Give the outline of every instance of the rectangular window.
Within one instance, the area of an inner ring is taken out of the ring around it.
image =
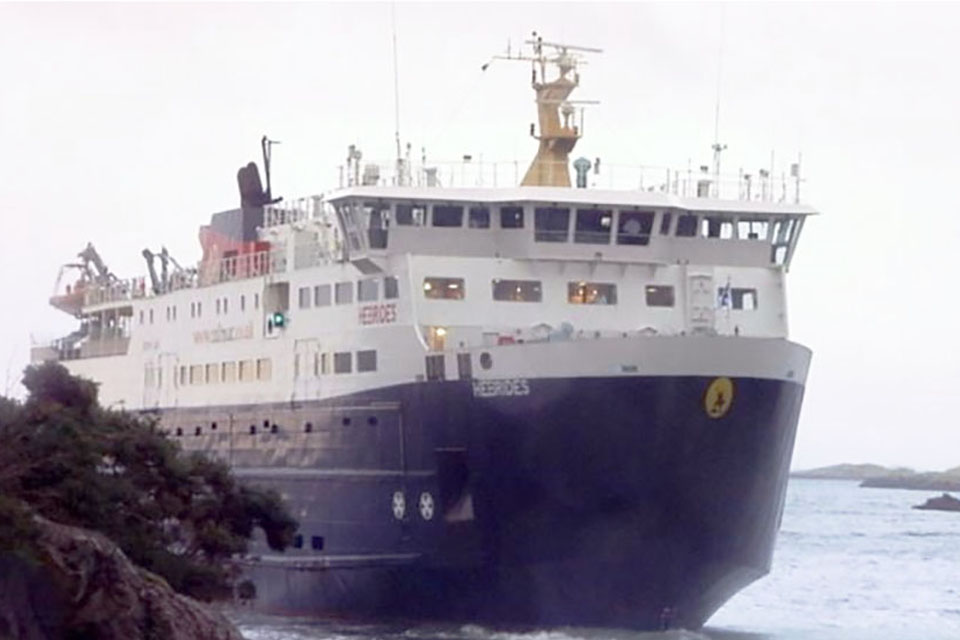
[[[673,307],[675,303],[674,287],[665,285],[649,285],[645,287],[645,296],[647,306],[656,307]]]
[[[768,235],[769,221],[766,219],[757,219],[741,218],[738,222],[738,239],[758,240],[765,241]]]
[[[653,226],[654,216],[654,212],[639,211],[620,211],[618,226],[617,243],[623,245],[638,245],[643,246],[648,245]]]
[[[439,205],[434,205],[433,210],[433,218],[432,222],[434,227],[461,227],[463,220],[463,206]]]
[[[181,365],[179,369],[179,385],[184,387],[187,383],[188,375],[188,369],[186,365]]]
[[[473,207],[469,208],[468,223],[469,228],[481,228],[485,229],[490,227],[490,211],[488,207]]]
[[[428,277],[424,279],[423,289],[425,297],[429,299],[441,299],[462,300],[465,296],[465,283],[463,278],[450,278]]]
[[[349,352],[340,352],[334,353],[333,362],[333,368],[335,374],[351,373],[352,369],[352,354]]]
[[[701,237],[712,238],[729,239],[733,237],[733,221],[717,216],[707,216],[701,220]]]
[[[722,287],[718,289],[718,297],[719,307],[728,306],[735,310],[744,310],[749,311],[756,310],[758,306],[757,290],[754,288],[730,288]]]
[[[177,320],[177,308],[178,307],[174,306],[171,308],[171,312],[172,320],[175,321]]]
[[[470,353],[459,353],[457,355],[458,373],[459,379],[464,380],[472,379],[472,362]]]
[[[239,362],[239,377],[241,382],[252,382],[254,379],[254,374],[253,361],[249,360],[244,360]]]
[[[218,316],[221,312],[221,302],[220,298],[217,298],[215,302],[216,303],[215,308],[215,312]]]
[[[257,380],[265,381],[271,379],[272,373],[271,360],[268,358],[261,358],[256,361],[256,376]]]
[[[671,230],[672,216],[672,212],[664,212],[661,214],[659,234],[664,235],[669,235]]]
[[[505,206],[500,208],[500,226],[504,229],[519,229],[524,227],[524,211],[522,207],[518,206]]]
[[[223,313],[227,315],[229,307],[228,303],[230,301],[225,297],[223,300]]]
[[[241,295],[239,301],[240,299],[240,310],[241,312],[245,311],[245,295]]]
[[[574,304],[603,305],[615,305],[617,302],[617,288],[615,284],[609,283],[579,282],[568,282],[568,302]]]
[[[204,370],[202,365],[191,365],[189,373],[190,373],[190,385],[196,385],[203,384],[204,380]]]
[[[329,364],[329,354],[325,352],[320,354],[320,370],[321,374],[325,375],[330,373]]]
[[[255,292],[254,297],[254,310],[259,309],[260,303],[260,294]]]
[[[225,383],[234,383],[237,379],[237,363],[233,361],[228,362],[223,362],[221,365],[221,380]]]
[[[316,285],[314,288],[314,305],[318,307],[327,306],[331,305],[331,285],[327,284],[322,285]]]
[[[206,384],[215,384],[219,382],[219,365],[215,364],[206,364]]]
[[[540,281],[524,280],[502,280],[496,279],[492,281],[493,299],[501,301],[534,302],[540,302],[542,299],[542,287]]]
[[[359,302],[364,302],[377,301],[379,298],[379,281],[375,279],[359,280],[358,282],[357,297]]]
[[[384,279],[384,299],[395,299],[399,297],[398,279],[393,276],[386,276]]]
[[[411,226],[424,226],[426,219],[426,205],[422,204],[397,204],[396,209],[396,221],[398,225]]]
[[[340,282],[335,284],[335,302],[337,305],[344,304],[348,304],[353,302],[353,282]]]
[[[570,210],[566,208],[548,207],[537,207],[535,211],[535,241],[540,242],[566,242],[569,228]]]
[[[202,317],[202,304],[201,302],[197,302],[196,307],[197,316],[198,318]]]
[[[300,287],[298,290],[298,301],[300,309],[305,309],[310,308],[311,304],[311,292],[309,287]]]
[[[371,372],[377,370],[377,354],[376,350],[365,350],[357,352],[357,372]]]
[[[675,235],[678,237],[695,237],[697,230],[697,216],[694,214],[683,214],[678,216]]]
[[[609,244],[613,217],[611,210],[599,209],[577,209],[576,214],[576,223],[574,239],[576,243],[597,244]]]

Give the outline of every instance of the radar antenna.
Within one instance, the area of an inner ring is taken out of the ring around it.
[[[571,186],[569,168],[569,154],[583,133],[583,111],[581,107],[579,126],[574,120],[576,104],[597,104],[597,101],[574,101],[567,98],[580,85],[578,66],[586,63],[583,59],[585,53],[602,53],[601,49],[545,41],[535,30],[525,44],[532,45],[532,56],[521,53],[513,55],[509,47],[505,55],[496,55],[494,59],[532,62],[531,84],[535,92],[538,111],[539,136],[531,124],[531,135],[539,141],[538,152],[521,182],[522,186]],[[548,67],[556,70],[557,74],[552,80],[548,80]],[[489,62],[483,66],[484,70],[489,66]]]

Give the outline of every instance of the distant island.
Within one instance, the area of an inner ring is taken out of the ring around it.
[[[790,477],[797,478],[841,480],[859,480],[862,487],[875,488],[894,488],[933,491],[960,491],[960,467],[956,467],[940,472],[919,472],[903,467],[891,468],[873,464],[840,464],[813,469],[792,472]]]

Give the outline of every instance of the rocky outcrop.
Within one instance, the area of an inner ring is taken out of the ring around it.
[[[101,534],[36,517],[37,536],[34,542],[35,554],[0,554],[0,639],[49,640],[71,637],[113,640],[165,639],[242,640],[239,632],[220,614],[187,597],[175,593],[164,580],[134,565],[117,546]]]
[[[928,499],[925,503],[913,507],[914,509],[925,510],[956,511],[960,511],[960,500],[947,493],[945,493],[940,496]]]

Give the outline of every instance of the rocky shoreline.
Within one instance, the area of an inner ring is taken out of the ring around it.
[[[798,471],[791,473],[792,478],[842,480],[860,480],[860,486],[868,488],[890,488],[946,492],[951,491],[960,492],[960,466],[940,472],[919,472],[906,468],[889,468],[872,464],[842,464],[808,470]]]
[[[56,640],[67,637],[86,637],[104,640],[164,639],[242,640],[240,633],[222,614],[188,597],[178,594],[161,578],[134,565],[115,544],[99,533],[53,522],[39,516],[33,516],[36,533],[32,553],[14,552],[0,553],[0,638],[16,638],[20,640]]]

